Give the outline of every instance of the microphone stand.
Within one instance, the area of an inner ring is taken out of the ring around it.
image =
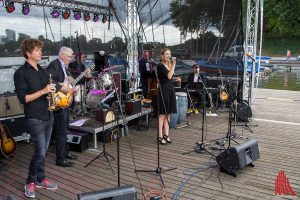
[[[209,154],[214,157],[216,157],[213,153],[209,152],[205,147],[204,142],[204,130],[206,119],[205,106],[206,108],[206,95],[208,95],[208,91],[205,84],[202,79],[200,75],[199,74],[199,78],[203,86],[202,95],[202,100],[203,104],[202,111],[202,130],[201,139],[201,143],[197,143],[193,150],[182,154],[185,155],[186,155],[194,151],[198,153],[203,153],[203,151]]]
[[[166,110],[165,103],[162,95],[161,86],[158,77],[157,71],[157,67],[155,67],[154,70],[156,77],[158,85],[158,91],[160,92],[160,96],[158,93],[157,98],[157,166],[155,170],[135,170],[135,172],[147,172],[156,173],[159,177],[163,186],[165,186],[163,179],[161,175],[161,173],[174,170],[178,168],[176,167],[167,169],[163,169],[160,165],[160,152],[159,135],[159,99],[161,95],[162,102],[164,107],[165,113],[167,113]],[[168,117],[167,118],[168,124],[170,124]]]

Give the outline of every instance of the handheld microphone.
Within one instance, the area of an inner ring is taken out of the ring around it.
[[[255,62],[255,60],[250,52],[247,52],[246,54],[251,60]]]

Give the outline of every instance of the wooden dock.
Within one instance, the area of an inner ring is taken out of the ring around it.
[[[299,131],[300,127],[300,92],[258,89],[255,92],[256,99],[252,109],[254,115],[250,127],[255,133],[251,133],[242,126],[232,127],[236,134],[235,140],[242,144],[246,137],[256,139],[259,145],[260,159],[254,162],[255,168],[247,167],[235,177],[219,172],[219,167],[213,157],[206,153],[199,153],[193,152],[196,142],[201,140],[201,122],[202,118],[200,114],[191,116],[191,126],[171,131],[172,144],[160,146],[160,166],[164,169],[176,167],[177,169],[162,174],[168,199],[172,199],[176,193],[178,199],[254,199],[296,199],[296,197],[288,196],[275,196],[275,180],[279,171],[284,170],[291,186],[298,196],[300,195],[300,151],[299,147],[300,137]],[[42,189],[37,189],[36,199],[53,199],[57,200],[74,199],[77,194],[90,191],[94,191],[117,186],[117,176],[114,175],[103,157],[99,158],[86,168],[83,166],[98,154],[92,151],[86,151],[82,153],[74,153],[79,156],[70,169],[55,166],[55,149],[52,145],[47,153],[46,174],[48,178],[56,182],[59,188],[55,192]],[[138,192],[138,198],[142,199],[143,194],[149,192],[147,186],[158,188],[158,177],[153,173],[135,173],[135,169],[142,170],[156,170],[157,165],[156,130],[156,119],[153,119],[148,131],[137,131],[133,126],[129,129],[130,137],[122,137],[120,142],[121,162],[121,185],[134,185]],[[18,143],[15,157],[1,160],[3,166],[0,172],[0,197],[9,195],[13,195],[16,199],[27,199],[24,194],[24,185],[27,174],[29,163],[33,150],[32,145],[25,143]],[[211,144],[206,148],[217,156],[220,152],[209,147],[216,146],[212,139],[222,137],[227,133],[228,115],[225,107],[219,117],[207,117],[207,136],[206,141]],[[106,145],[108,152],[116,158],[116,143],[111,143]],[[117,161],[111,161],[113,167],[117,172]],[[187,156],[182,154],[191,151]],[[231,145],[236,145],[233,141]],[[99,141],[98,146],[102,145]]]

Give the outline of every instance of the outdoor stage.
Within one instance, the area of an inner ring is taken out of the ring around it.
[[[299,169],[300,163],[299,157],[300,151],[299,146],[300,136],[299,132],[300,124],[300,97],[299,92],[259,89],[252,110],[254,114],[253,121],[249,124],[257,124],[257,127],[252,127],[254,134],[241,127],[236,128],[237,134],[258,140],[260,159],[254,162],[255,167],[246,167],[244,171],[239,171],[237,178],[219,172],[218,166],[196,173],[198,169],[206,168],[217,163],[207,153],[201,154],[193,152],[187,155],[181,154],[193,149],[196,141],[201,141],[201,114],[191,116],[191,126],[171,131],[172,144],[161,146],[161,167],[166,168],[177,167],[177,169],[162,174],[166,187],[167,199],[172,199],[173,194],[177,191],[183,178],[194,172],[194,177],[188,181],[177,199],[277,199],[281,197],[274,197],[276,176],[280,170],[284,170],[292,188],[299,196],[300,192],[300,173]],[[102,156],[85,169],[84,165],[98,154],[93,151],[86,151],[82,153],[73,153],[78,156],[78,160],[74,161],[74,167],[68,168],[56,167],[55,162],[55,148],[51,146],[47,156],[46,173],[48,178],[56,182],[59,188],[53,192],[38,188],[36,195],[36,199],[53,199],[57,200],[72,199],[79,193],[113,187],[117,187],[117,176],[114,176],[106,160]],[[14,159],[0,160],[8,166],[1,168],[0,176],[0,194],[13,195],[18,199],[26,199],[24,193],[24,185],[32,152],[32,146],[25,143],[18,143]],[[156,136],[156,119],[152,119],[149,130],[144,132],[130,128],[131,140],[137,169],[144,169],[155,170],[157,165]],[[133,184],[138,189],[138,199],[142,198],[139,182],[134,172],[134,166],[130,150],[129,137],[121,137],[120,145],[121,157],[121,185]],[[220,117],[207,117],[208,132],[207,137],[207,142],[214,138],[222,137],[227,131],[227,125],[228,113],[222,112]],[[138,173],[139,177],[143,186],[144,193],[148,193],[147,186],[154,180],[158,180],[154,173]],[[106,144],[107,151],[116,158],[116,143]],[[113,168],[117,171],[117,161],[112,161]],[[243,142],[241,138],[237,137],[238,142]],[[216,156],[219,151],[212,151]],[[93,147],[93,139],[89,145]],[[103,146],[99,141],[97,146]]]

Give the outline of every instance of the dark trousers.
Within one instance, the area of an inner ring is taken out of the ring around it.
[[[34,148],[34,152],[30,163],[28,176],[26,181],[26,185],[27,184],[38,181],[38,182],[42,182],[44,180],[45,176],[45,161],[46,153],[48,148],[51,135],[52,131],[53,121],[53,114],[54,113],[50,112],[50,119],[46,121],[35,119],[28,119],[26,120],[27,126],[27,130],[31,137],[31,141],[33,142]]]
[[[67,143],[66,144],[67,139],[67,135],[68,121],[69,123],[68,117],[69,113],[69,109],[61,109],[59,110],[54,112],[54,126],[55,130],[56,150],[56,163],[62,163],[65,159],[65,157],[69,150]]]
[[[141,82],[143,93],[144,98],[147,98],[148,88],[148,79],[142,78],[141,78],[140,82]]]

